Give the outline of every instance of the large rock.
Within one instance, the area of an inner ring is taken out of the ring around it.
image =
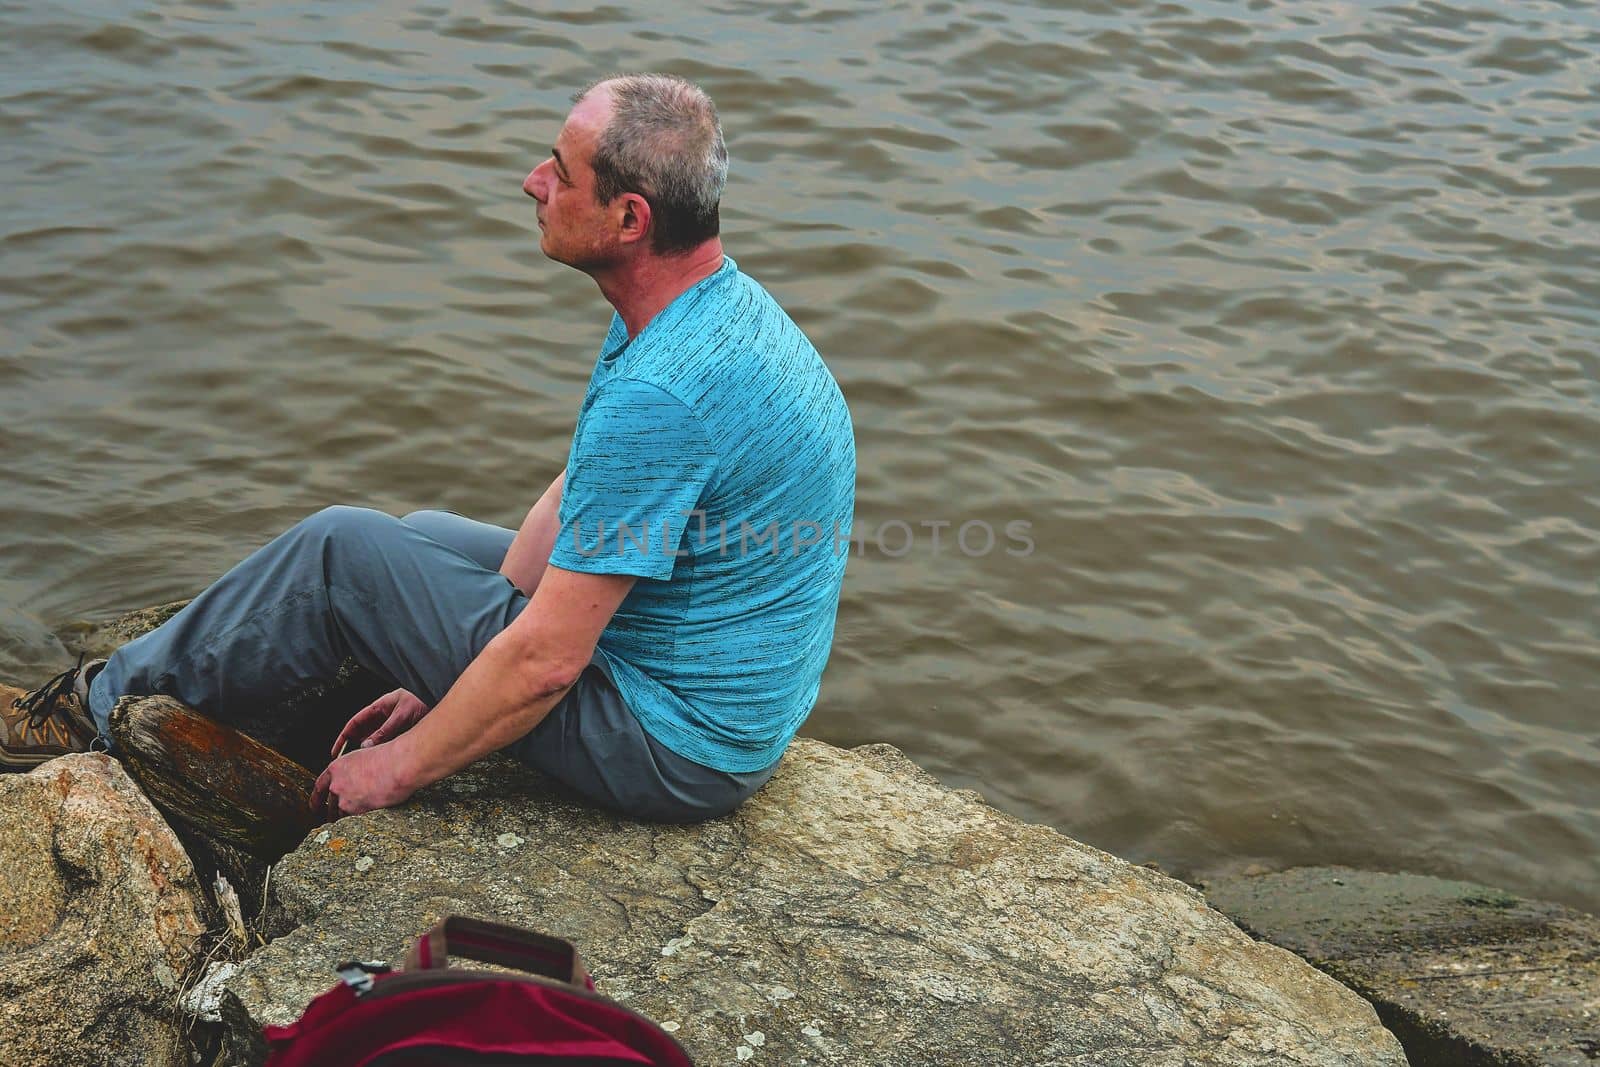
[[[29,774],[0,776],[0,966],[0,1059],[7,1067],[184,1064],[175,1010],[181,981],[191,969],[203,927],[203,899],[188,857],[158,813],[113,760],[96,753],[51,760]]]
[[[1398,1045],[1366,1002],[1283,950],[1251,940],[1187,886],[991,809],[971,792],[946,790],[893,749],[876,745],[847,752],[799,739],[770,784],[733,816],[695,827],[652,826],[616,819],[556,798],[528,772],[505,760],[489,760],[434,787],[400,809],[345,819],[312,835],[271,873],[272,919],[285,934],[249,958],[228,982],[223,1011],[232,1056],[241,1063],[260,1062],[259,1025],[293,1020],[346,958],[400,960],[408,940],[449,912],[529,925],[575,940],[603,990],[669,1026],[700,1064],[1070,1064],[1112,1067],[1405,1064]]]
[[[1413,1067],[1587,1067],[1600,1059],[1600,919],[1553,903],[1530,901],[1483,885],[1414,875],[1365,872],[1341,868],[1303,868],[1263,876],[1220,879],[1205,887],[1212,902],[1259,935],[1300,954],[1372,998],[1385,1022],[1403,1039]]]

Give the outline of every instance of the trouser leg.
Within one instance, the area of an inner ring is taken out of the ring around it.
[[[483,568],[498,571],[516,535],[512,530],[468,518],[452,512],[437,510],[423,510],[410,513],[400,520],[431,538],[467,556]]]
[[[113,703],[122,695],[164,693],[217,718],[229,706],[263,706],[332,679],[346,658],[433,705],[488,642],[519,614],[528,601],[506,578],[397,518],[368,509],[333,507],[309,517],[240,563],[162,626],[116,651],[90,689],[90,708],[103,735]]]
[[[775,771],[777,764],[754,772],[724,772],[705,767],[669,750],[649,735],[628,707],[616,687],[604,654],[597,654],[568,693],[530,733],[507,749],[508,753],[548,775],[590,803],[637,818],[674,823],[695,822],[727,814],[760,788]]]

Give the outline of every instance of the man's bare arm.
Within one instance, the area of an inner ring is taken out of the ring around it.
[[[538,724],[576,681],[590,661],[599,636],[635,582],[634,576],[585,574],[549,567],[533,600],[513,624],[490,642],[428,716],[394,742],[407,784],[417,786],[436,781],[479,758],[516,741]]]
[[[327,814],[353,814],[399,803],[415,791],[524,736],[546,716],[587,667],[600,634],[634,584],[634,576],[585,574],[549,567],[530,603],[512,624],[489,642],[435,707],[405,734],[370,748],[357,748],[337,758],[321,773],[312,794],[313,806]],[[322,807],[330,799],[337,802],[333,808]]]
[[[559,513],[565,474],[564,468],[526,515],[499,570],[526,595],[533,596],[544,574],[560,528]]]

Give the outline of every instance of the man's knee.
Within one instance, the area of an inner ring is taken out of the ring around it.
[[[366,542],[371,540],[377,531],[399,522],[388,514],[373,509],[343,505],[334,505],[325,508],[304,519],[295,529],[300,535],[315,542],[327,544],[355,541]]]
[[[426,526],[450,517],[451,513],[435,509],[421,509],[409,513],[402,517],[400,521],[413,526]]]

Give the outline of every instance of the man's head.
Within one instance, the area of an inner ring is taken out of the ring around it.
[[[553,258],[583,269],[600,267],[626,251],[628,245],[645,239],[651,253],[668,256],[690,251],[719,235],[718,205],[727,174],[727,154],[714,105],[701,89],[679,78],[657,74],[633,74],[606,79],[579,93],[549,159],[533,171],[524,182],[524,190],[541,203],[542,248]]]

